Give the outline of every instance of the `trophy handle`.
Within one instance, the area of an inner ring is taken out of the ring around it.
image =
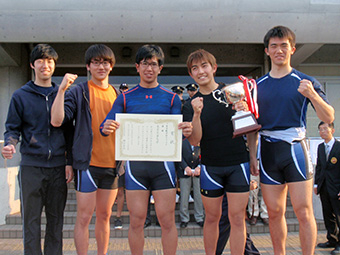
[[[248,80],[247,82],[249,90],[250,91],[252,91],[254,87],[253,81],[255,80]]]
[[[259,117],[257,101],[257,85],[255,80],[254,79],[250,79],[250,80],[245,77],[241,75],[239,75],[239,79],[243,81],[245,91],[246,95],[247,102],[250,112],[252,112],[255,116],[256,120]],[[252,91],[253,89],[253,97],[252,97],[250,92]]]
[[[230,105],[225,101],[220,98],[223,98],[224,96],[222,92],[222,91],[217,89],[218,90],[214,90],[212,93],[214,99],[220,103],[225,104],[227,108]],[[218,97],[215,95],[216,93],[218,96]]]

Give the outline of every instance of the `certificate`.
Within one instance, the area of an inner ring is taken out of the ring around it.
[[[165,115],[151,114],[116,114],[116,121],[120,122],[120,126],[116,131],[116,139],[115,144],[116,160],[145,161],[181,161],[182,151],[182,130],[178,130],[178,125],[182,120],[182,115],[175,115],[169,114]]]

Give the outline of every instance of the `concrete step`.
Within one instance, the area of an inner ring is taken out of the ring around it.
[[[65,210],[65,212],[76,212],[77,208],[77,204],[76,200],[68,199],[66,203]],[[288,203],[289,200],[287,200],[287,211],[289,210],[290,212],[294,213],[290,202]],[[194,204],[195,203],[191,202],[189,204],[189,210],[193,210],[194,208]],[[117,205],[115,202],[111,210],[114,212],[117,210]],[[180,203],[176,203],[175,211],[180,209]],[[123,211],[128,211],[126,202],[125,200]],[[154,204],[151,204],[151,210],[154,210]]]
[[[6,216],[6,224],[9,225],[20,225],[22,224],[22,220],[20,212],[15,214],[9,215]],[[64,215],[64,224],[75,224],[76,220],[76,212],[65,212]],[[123,211],[121,217],[122,223],[125,224],[129,224],[129,212],[127,211]],[[179,212],[177,209],[175,212],[175,221],[180,223],[181,222]],[[189,210],[190,216],[190,222],[195,222],[194,216],[194,212],[193,210]],[[150,213],[152,220],[153,223],[157,222],[156,221],[155,211],[151,211]],[[41,220],[41,224],[46,224],[46,217],[44,211],[42,214]],[[111,217],[110,221],[113,226],[116,216],[115,212],[114,212]],[[91,220],[90,224],[95,224],[96,218],[96,214],[94,213]]]
[[[76,192],[73,190],[69,190],[67,198],[67,202],[77,201],[76,200]],[[287,207],[290,206],[292,206],[291,201],[288,195],[287,200]]]
[[[71,184],[69,184],[68,197],[65,210],[64,219],[64,238],[73,238],[73,231],[76,218],[76,212],[77,208],[76,199],[76,193]],[[9,215],[6,218],[6,225],[0,225],[0,238],[22,238],[22,222],[20,213]],[[183,229],[179,227],[180,222],[179,209],[179,203],[176,204],[175,218],[179,236],[203,236],[203,229],[196,224],[193,216],[194,204],[189,202],[190,221],[187,228]],[[123,223],[123,229],[118,230],[114,229],[114,223],[117,207],[115,203],[112,209],[113,212],[111,218],[111,237],[116,238],[128,237],[129,213],[125,202],[121,218]],[[288,196],[287,201],[286,219],[287,218],[288,231],[293,232],[298,231],[299,227],[295,214],[291,206],[290,200]],[[155,213],[154,204],[150,204],[151,206],[152,225],[144,230],[145,237],[161,237],[161,228],[155,225],[156,220]],[[260,221],[256,225],[252,226],[247,226],[250,233],[269,233],[269,227]],[[96,217],[94,213],[89,227],[90,237],[95,237],[94,228]],[[43,211],[42,218],[42,237],[46,233],[44,233],[46,221],[45,213]],[[321,230],[325,229],[323,221],[319,221],[317,227]]]
[[[77,204],[76,200],[67,200],[65,208],[65,212],[76,212],[77,208]],[[193,202],[189,202],[189,210],[193,210],[194,208],[194,204]],[[115,202],[112,208],[112,210],[114,213],[117,209],[117,205]],[[126,202],[124,202],[124,206],[123,211],[128,211]],[[176,204],[175,210],[179,210],[180,209],[180,205],[181,204],[177,203]],[[150,204],[152,212],[153,210],[154,212],[154,204]]]
[[[22,238],[22,225],[0,225],[0,239],[15,239]],[[176,224],[179,236],[203,236],[203,228],[199,227],[196,223],[190,222],[187,228],[183,229],[179,227],[179,223]],[[259,222],[253,226],[247,225],[248,232],[251,234],[269,233],[269,226]],[[123,229],[114,229],[114,225],[111,225],[111,230],[110,234],[111,238],[126,238],[128,235],[128,224],[123,224]],[[161,237],[161,228],[153,223],[153,225],[145,229],[144,230],[145,237]],[[287,219],[288,232],[299,232],[299,225],[297,219]],[[74,224],[64,224],[63,237],[65,238],[73,238]],[[90,238],[95,238],[94,224],[89,225],[89,232]],[[317,222],[318,231],[322,231],[325,230],[323,221],[319,220]],[[45,234],[45,225],[42,225],[42,236],[46,235]]]
[[[15,225],[22,224],[21,214],[20,213],[16,213],[16,214],[7,215],[6,218],[6,224],[11,225]],[[65,210],[64,217],[64,224],[75,224],[76,218],[76,211],[72,210]],[[129,213],[125,206],[125,208],[123,212],[122,211],[121,219],[123,223],[128,224],[129,224]],[[286,219],[295,219],[296,217],[292,207],[287,207],[286,212]],[[190,222],[195,222],[193,205],[189,205]],[[179,209],[175,210],[175,218],[176,222],[180,222],[181,220],[180,221]],[[156,215],[153,204],[151,204],[151,211],[150,213],[155,222],[155,215]],[[46,224],[46,219],[45,214],[43,211],[41,220],[42,224]],[[111,224],[113,224],[115,219],[116,213],[114,209],[111,218]],[[96,217],[95,212],[91,220],[91,224],[95,224]]]

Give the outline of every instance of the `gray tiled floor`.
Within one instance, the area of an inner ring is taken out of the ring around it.
[[[193,254],[197,255],[204,254],[203,237],[179,237],[177,253],[179,255],[186,255]],[[19,255],[23,254],[23,247],[21,239],[0,239],[0,255]],[[109,253],[107,254],[112,254],[125,255],[130,254],[128,242],[127,238],[110,238]],[[253,234],[251,236],[255,244],[262,254],[273,254],[270,237],[269,234]],[[160,238],[145,238],[145,245],[144,254],[149,255],[157,255],[162,253]],[[299,242],[298,233],[288,233],[287,244],[287,254],[301,254],[301,251],[299,247]],[[64,239],[64,255],[72,255],[76,254],[73,239]],[[96,248],[95,239],[90,239],[89,255],[96,255]],[[326,232],[321,230],[318,234],[318,242],[324,242],[325,240]],[[316,249],[315,254],[330,254],[331,249]],[[223,254],[230,254],[228,246]]]

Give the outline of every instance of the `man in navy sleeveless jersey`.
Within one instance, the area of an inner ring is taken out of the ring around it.
[[[326,123],[331,123],[334,119],[334,109],[329,105],[319,82],[314,78],[300,72],[291,67],[291,57],[295,51],[295,35],[288,27],[278,26],[271,29],[264,37],[265,51],[271,61],[271,69],[269,73],[257,80],[258,90],[259,124],[261,124],[258,155],[260,160],[260,177],[263,196],[268,209],[270,231],[275,254],[285,254],[285,244],[287,233],[287,227],[285,218],[286,200],[288,189],[294,210],[299,221],[300,240],[303,254],[314,254],[316,239],[316,224],[313,213],[312,201],[313,183],[313,172],[311,160],[305,139],[306,133],[306,114],[308,102],[312,104],[318,117]]]

